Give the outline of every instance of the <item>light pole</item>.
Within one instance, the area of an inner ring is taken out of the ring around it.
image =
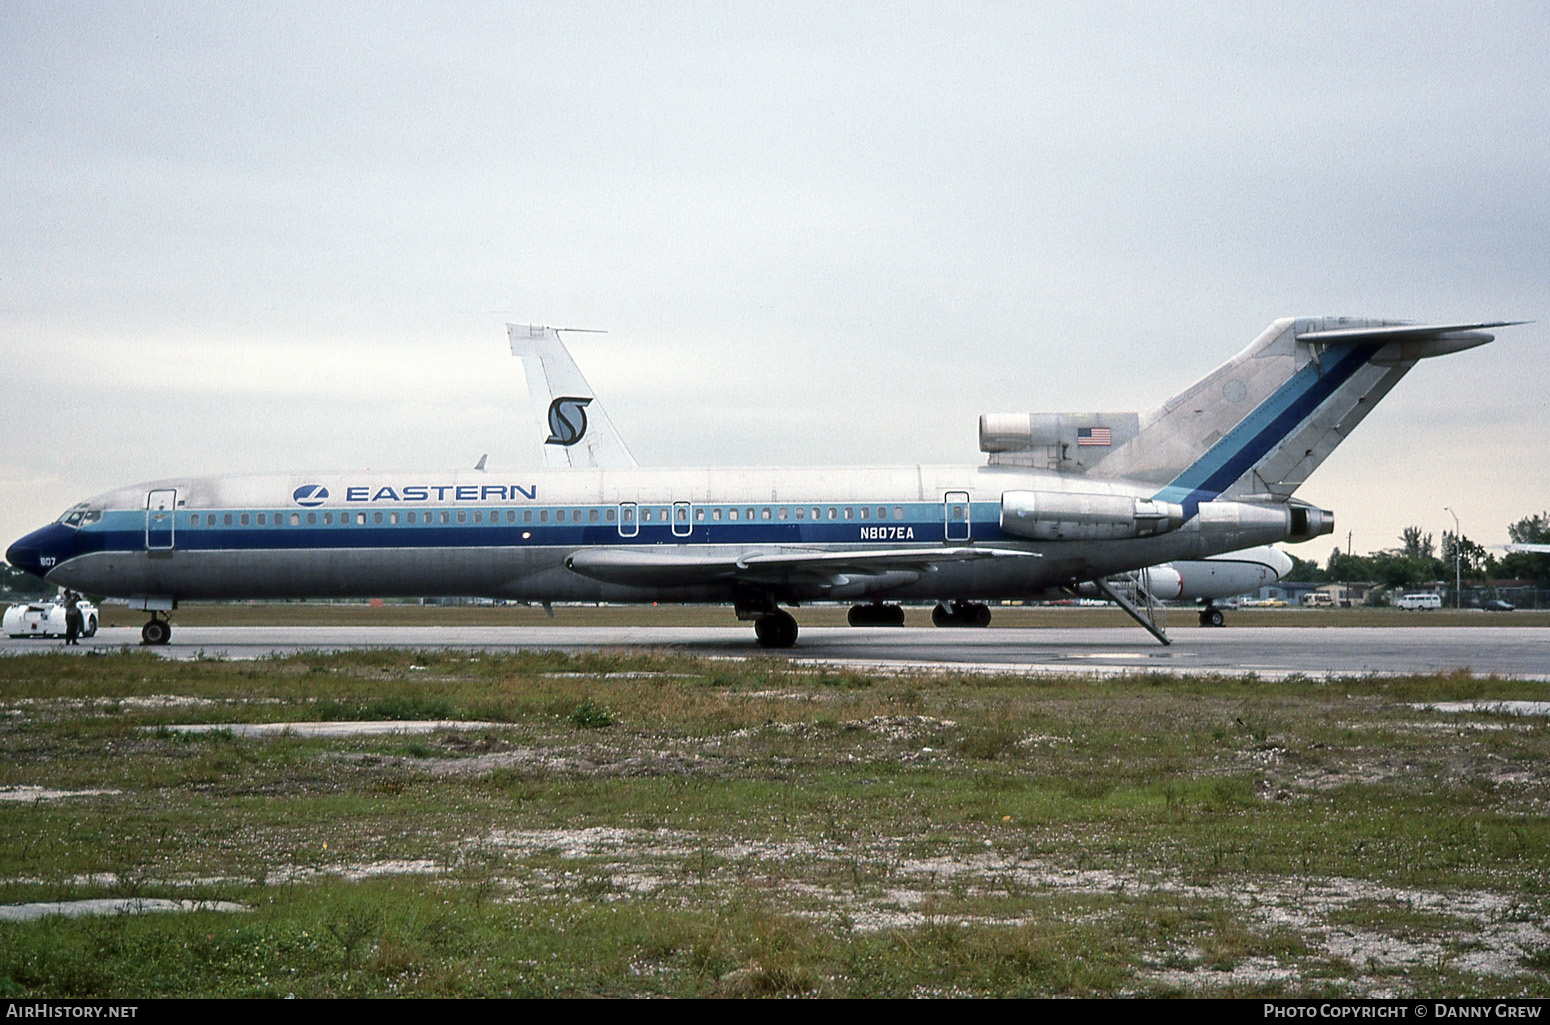
[[[1461,565],[1462,541],[1458,516],[1450,507],[1445,507],[1445,511],[1449,512],[1455,520],[1455,567],[1456,571],[1455,594],[1455,610],[1461,608]]]

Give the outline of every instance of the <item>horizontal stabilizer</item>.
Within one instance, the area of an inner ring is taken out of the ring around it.
[[[1328,343],[1333,342],[1379,342],[1412,341],[1438,339],[1457,334],[1479,332],[1489,329],[1525,324],[1529,321],[1499,321],[1464,324],[1434,325],[1397,324],[1375,327],[1363,327],[1302,332],[1295,335],[1299,341]],[[1495,337],[1489,335],[1480,339],[1480,343],[1491,341]]]
[[[1412,364],[1419,360],[1461,351],[1493,341],[1496,336],[1484,330],[1527,323],[1499,321],[1464,324],[1434,325],[1398,324],[1363,327],[1344,327],[1300,332],[1296,334],[1297,341],[1311,345],[1317,350],[1339,347],[1380,345],[1368,360],[1377,366],[1402,366]]]

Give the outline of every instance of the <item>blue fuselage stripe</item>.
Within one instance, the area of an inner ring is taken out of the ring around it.
[[[256,526],[257,510],[246,510],[250,525],[192,525],[187,522],[193,515],[203,520],[207,514],[178,511],[175,532],[152,534],[153,543],[183,552],[502,547],[557,547],[689,545],[759,546],[795,544],[877,546],[882,547],[961,540],[956,533],[949,539],[940,503],[905,504],[905,517],[880,520],[806,520],[698,521],[677,526],[688,533],[675,533],[672,522],[639,522],[633,535],[621,535],[618,523],[601,521],[604,512],[618,507],[571,504],[522,510],[550,516],[549,522],[434,523],[289,525],[289,513],[271,512],[275,525]],[[47,535],[47,547],[60,561],[97,552],[136,552],[146,550],[145,515],[137,511],[109,511],[99,523],[78,530],[55,525],[38,532]],[[1018,541],[999,528],[999,503],[971,503],[969,532],[975,541]],[[598,511],[601,522],[554,522],[552,518],[559,510],[571,515],[578,508],[588,515]]]

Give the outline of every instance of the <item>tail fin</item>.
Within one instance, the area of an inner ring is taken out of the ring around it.
[[[559,329],[536,325],[507,325],[512,354],[522,359],[531,403],[539,416],[539,428],[547,433],[542,448],[546,467],[557,468],[631,468],[638,465],[565,347]]]
[[[1089,472],[1092,476],[1130,478],[1159,484],[1158,499],[1184,504],[1188,516],[1199,503],[1222,495],[1285,501],[1418,360],[1470,348],[1494,339],[1482,330],[1522,322],[1434,325],[1347,318],[1283,318],[1273,323],[1246,349],[1196,384],[1140,418],[1139,431]]]

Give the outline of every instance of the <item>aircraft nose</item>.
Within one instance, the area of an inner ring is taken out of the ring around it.
[[[7,550],[5,556],[7,563],[13,567],[38,576],[43,576],[40,558],[40,549],[34,544],[28,544],[28,538],[23,538],[10,546]]]
[[[46,543],[52,528],[46,527],[29,533],[15,542],[7,549],[5,557],[8,564],[40,578],[44,577],[48,571],[45,567],[45,557],[57,546]],[[55,564],[55,560],[49,559],[47,564],[50,568]]]

